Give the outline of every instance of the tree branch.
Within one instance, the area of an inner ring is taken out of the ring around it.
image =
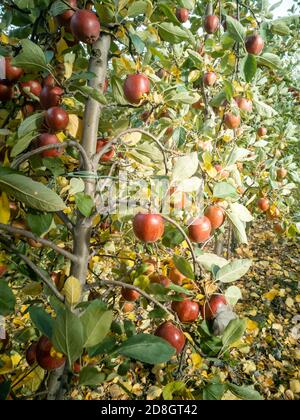
[[[33,233],[22,229],[16,228],[12,226],[3,224],[0,224],[0,230],[3,230],[11,234],[23,236],[29,239],[31,239],[54,250],[55,251],[60,254],[74,262],[78,261],[77,260],[77,257],[71,253],[59,247],[51,241],[45,239],[33,234]]]
[[[62,211],[57,211],[56,214],[66,226],[71,233],[75,232],[74,231],[74,225],[73,223],[66,214]]]
[[[41,279],[44,283],[62,303],[65,299],[64,297],[57,289],[55,285],[44,273],[44,272],[39,269],[27,256],[20,253],[18,249],[12,244],[11,243],[10,238],[7,237],[3,235],[0,235],[0,241],[4,246],[7,250],[17,255],[36,273]]]

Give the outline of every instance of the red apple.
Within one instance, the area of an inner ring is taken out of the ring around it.
[[[205,214],[205,216],[210,220],[212,228],[215,229],[217,229],[222,226],[225,220],[225,215],[224,211],[221,207],[217,206],[210,206],[206,209]]]
[[[58,23],[60,26],[64,26],[68,28],[70,25],[70,23],[71,19],[75,12],[73,9],[77,9],[77,0],[67,0],[67,1],[70,5],[72,8],[65,11],[61,14],[56,16],[56,19]]]
[[[182,331],[178,328],[172,323],[172,322],[168,321],[160,325],[157,329],[155,333],[155,335],[160,337],[165,340],[172,346],[174,347],[177,353],[177,354],[181,353],[185,345],[186,341],[186,339]]]
[[[52,107],[54,107],[58,106],[61,101],[61,96],[63,95],[64,91],[60,87],[56,86],[53,87],[45,85],[47,86],[44,86],[40,94],[40,103],[42,108],[46,110]]]
[[[164,222],[162,217],[158,214],[145,214],[139,213],[134,217],[133,224],[133,229],[135,234],[137,238],[144,242],[155,242],[159,240],[163,236],[164,230]]]
[[[52,353],[53,347],[51,341],[46,336],[42,336],[39,340],[37,344],[36,353],[36,358],[39,365],[41,367],[45,370],[49,371],[57,369],[63,366],[65,362],[65,357],[53,357]]]
[[[5,79],[11,82],[15,82],[19,80],[19,79],[23,74],[24,72],[22,68],[11,65],[12,57],[6,57],[5,60]]]
[[[184,23],[188,21],[189,19],[189,10],[185,8],[177,8],[176,12],[176,16],[178,20],[182,23]]]
[[[35,106],[31,103],[27,103],[23,105],[22,110],[23,115],[25,118],[31,115],[35,112]]]
[[[125,81],[124,86],[124,93],[127,99],[130,103],[137,104],[140,102],[144,95],[145,95],[150,93],[150,82],[147,76],[146,76],[142,74],[135,74],[131,75],[128,75]]]
[[[14,91],[13,89],[13,85],[9,81],[5,80],[1,80],[3,81],[0,81],[0,101],[2,102],[12,99]]]
[[[41,85],[37,80],[31,80],[29,81],[20,83],[21,90],[25,96],[26,95],[29,96],[28,92],[38,97],[40,96],[42,90],[42,86]]]
[[[101,161],[104,162],[109,162],[115,155],[115,150],[114,146],[110,146],[112,147],[101,157]],[[96,152],[99,153],[102,149],[109,141],[110,140],[104,139],[98,139],[97,143],[97,147]]]
[[[257,205],[260,210],[264,212],[268,211],[270,207],[270,203],[268,199],[266,198],[261,198],[257,201]]]
[[[196,320],[198,318],[200,310],[198,303],[186,298],[182,301],[177,301],[172,303],[172,309],[177,313],[178,317],[181,322],[192,322]]]
[[[0,278],[6,273],[8,269],[6,265],[4,264],[0,264]]]
[[[219,24],[219,20],[218,16],[214,15],[209,15],[205,17],[204,26],[205,31],[209,34],[213,34],[214,33],[218,30]]]
[[[226,113],[224,118],[224,122],[227,128],[231,129],[235,129],[239,127],[241,122],[241,119],[239,115],[235,115],[229,112],[230,113]]]
[[[186,277],[181,273],[180,272],[177,268],[173,267],[170,271],[169,273],[169,277],[172,283],[173,283],[180,286],[183,284],[183,281]]]
[[[274,229],[275,233],[279,234],[279,235],[284,233],[285,231],[285,230],[284,226],[280,223],[275,223],[274,225]]]
[[[261,36],[257,34],[254,34],[246,38],[245,44],[246,48],[246,49],[249,54],[258,55],[261,53],[264,47],[264,42]]]
[[[257,133],[258,137],[263,137],[267,135],[268,130],[264,127],[260,127],[259,129],[258,127]]]
[[[76,360],[78,361],[74,362],[72,369],[73,373],[78,374],[80,373],[81,369],[81,365],[80,360]]]
[[[135,305],[134,303],[130,302],[125,302],[123,306],[122,311],[124,313],[129,313],[133,311],[134,311]]]
[[[205,242],[210,238],[212,229],[211,223],[209,219],[205,216],[201,217],[199,217],[193,220],[192,224],[190,225],[188,229],[190,241],[197,243],[201,243]]]
[[[47,124],[49,128],[55,132],[60,131],[62,131],[66,129],[69,123],[69,118],[68,114],[63,108],[59,107],[51,107],[46,111],[45,118]]]
[[[52,144],[60,144],[60,142],[56,135],[52,134],[44,133],[39,136],[38,141],[38,147],[40,147]],[[42,152],[41,155],[43,158],[52,157],[58,157],[63,153],[62,148],[52,148],[54,149],[47,150]]]
[[[217,79],[217,77],[216,73],[212,72],[208,72],[204,74],[203,78],[203,82],[205,86],[212,86],[216,83]]]
[[[126,301],[133,302],[139,299],[141,294],[136,291],[135,290],[124,287],[123,286],[121,293],[122,296]]]
[[[203,307],[202,305],[201,312],[202,318],[205,320],[212,320],[216,316],[218,312],[221,307],[228,304],[225,297],[222,295],[213,295],[208,302],[206,302]]]
[[[98,39],[100,35],[100,23],[97,16],[94,12],[87,10],[79,10],[72,16],[71,20],[70,25],[73,36],[80,41],[87,44],[94,44]]]
[[[253,108],[252,103],[252,101],[242,97],[235,97],[234,99],[239,109],[243,111],[250,112],[251,112]]]
[[[29,366],[33,366],[36,363],[37,359],[37,353],[36,355],[37,349],[37,342],[33,342],[28,348],[26,352],[26,360]]]
[[[44,78],[42,82],[43,87],[47,86],[48,87],[55,87],[56,85],[56,83],[54,77],[50,74]]]
[[[161,284],[161,285],[165,287],[169,287],[171,283],[171,281],[168,277],[158,274],[154,274],[150,276],[150,279],[151,283]]]

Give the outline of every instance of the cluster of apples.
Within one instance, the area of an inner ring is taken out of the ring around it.
[[[210,321],[215,319],[221,307],[229,305],[223,295],[213,295],[201,308],[196,301],[190,299],[186,294],[181,294],[182,300],[172,302],[172,308],[182,323],[190,323],[196,321],[201,313],[202,319]],[[133,229],[135,234],[138,239],[146,243],[153,243],[161,239],[164,233],[164,221],[160,214],[146,214],[138,213],[133,220]],[[198,228],[194,225],[192,229],[193,239],[201,242],[210,235],[212,229],[216,229],[224,223],[225,217],[223,210],[217,206],[209,206],[205,213],[207,215],[202,218],[196,219],[199,221]],[[154,334],[166,340],[176,349],[177,353],[181,353],[186,341],[184,333],[174,323],[167,321],[160,325]],[[182,285],[183,281],[185,277],[175,267],[171,268],[168,277],[155,273],[154,263],[149,260],[149,268],[148,272],[151,283],[158,283],[167,288],[171,283]],[[136,291],[124,286],[121,293],[124,299],[129,302],[134,302],[140,298],[140,294]]]

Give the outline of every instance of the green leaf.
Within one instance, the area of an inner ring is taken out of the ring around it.
[[[277,115],[278,114],[276,110],[269,105],[263,102],[256,100],[253,101],[253,102],[258,113],[261,117],[270,118],[271,118]]]
[[[263,65],[272,69],[278,69],[282,67],[282,63],[280,58],[276,55],[271,53],[265,53],[258,57],[258,64]]]
[[[64,164],[61,159],[57,158],[50,157],[48,158],[44,158],[42,159],[42,163],[48,170],[52,172],[54,176],[59,176],[64,174],[65,172],[65,168]]]
[[[181,181],[182,181],[189,178],[193,176],[197,170],[199,165],[199,161],[197,151],[182,157],[180,157],[177,159],[173,169],[172,178],[172,182]]]
[[[11,156],[14,157],[18,156],[20,154],[25,150],[26,150],[33,140],[37,137],[38,133],[35,131],[33,132],[28,133],[22,137],[19,136],[17,143],[13,146],[11,153]]]
[[[172,10],[168,5],[161,3],[159,4],[158,5],[159,9],[161,10],[168,19],[168,21],[172,22],[173,24],[178,25],[178,21],[175,15]]]
[[[144,43],[140,37],[134,34],[129,34],[130,38],[138,54],[142,54],[146,47],[145,43]]]
[[[234,319],[229,323],[224,332],[222,338],[223,348],[228,348],[233,344],[240,340],[243,336],[245,332],[246,328],[246,321],[243,319]]]
[[[248,54],[243,64],[243,71],[246,82],[249,83],[252,81],[255,76],[257,69],[257,61],[256,56],[249,54]]]
[[[240,43],[244,43],[245,36],[246,32],[245,29],[241,23],[237,20],[228,15],[226,15],[226,17],[227,31],[234,40]]]
[[[175,266],[179,271],[182,274],[187,278],[190,279],[194,279],[194,273],[191,265],[187,260],[186,262],[185,258],[180,256],[175,255],[174,254],[173,259]]]
[[[135,17],[141,14],[145,14],[147,11],[148,6],[148,2],[143,0],[139,0],[133,2],[128,9],[127,16],[130,17]]]
[[[290,34],[290,29],[288,25],[283,22],[279,21],[274,21],[271,25],[271,31],[275,34],[281,35],[282,36],[286,36]]]
[[[50,212],[54,212],[64,210],[66,206],[61,198],[54,192],[41,183],[34,181],[30,178],[19,174],[15,174],[1,175],[0,171],[0,189],[6,192],[25,204],[30,208],[33,208],[41,211]]]
[[[57,317],[54,324],[53,330],[52,341],[54,348],[62,353],[67,356],[68,360],[70,366],[80,357],[83,351],[84,341],[84,335],[83,326],[80,318],[73,313],[67,308],[66,308],[64,312],[60,312]]]
[[[78,208],[81,213],[82,214],[86,217],[89,217],[91,214],[94,207],[94,202],[92,198],[90,196],[83,193],[77,193],[75,196],[75,201]]]
[[[111,79],[112,93],[115,100],[118,104],[124,105],[128,104],[128,102],[124,95],[123,83],[122,80],[114,76]]]
[[[109,332],[113,318],[113,311],[103,311],[103,307],[100,301],[100,306],[96,300],[88,307],[81,317],[81,321],[84,329],[84,335],[85,339],[84,346],[86,348],[94,347],[103,341],[103,340]]]
[[[203,400],[221,400],[226,390],[226,385],[225,385],[221,383],[212,383],[214,382],[207,384],[203,391]]]
[[[94,347],[88,348],[87,351],[89,356],[92,357],[103,354],[107,355],[113,352],[116,348],[116,339],[113,337],[107,336],[101,343]]]
[[[197,260],[205,270],[210,271],[214,268],[212,267],[217,266],[221,268],[229,263],[228,262],[225,258],[224,258],[214,254],[207,253],[203,253],[203,254],[197,257]]]
[[[26,70],[39,70],[37,71],[48,69],[45,56],[42,49],[38,45],[31,41],[27,39],[22,39],[20,43],[22,47],[22,51],[12,60],[12,65],[22,68]]]
[[[163,390],[163,396],[164,400],[172,400],[174,399],[174,395],[182,395],[183,392],[186,388],[186,386],[184,382],[180,381],[175,381],[166,385]]]
[[[106,377],[107,376],[103,373],[99,372],[99,370],[95,367],[93,367],[87,366],[80,371],[79,378],[79,384],[83,386],[97,386],[104,382]]]
[[[230,198],[235,199],[239,198],[239,196],[234,186],[226,182],[220,182],[214,186],[213,195],[216,198],[221,198],[226,199]]]
[[[164,22],[158,25],[159,33],[160,37],[165,41],[174,44],[180,43],[185,40],[189,40],[189,33],[180,27],[173,24],[173,23],[168,22]]]
[[[154,364],[165,363],[170,360],[175,353],[175,349],[166,341],[160,338],[153,335],[147,334],[139,334],[133,336],[126,341],[122,343],[118,350],[118,353],[124,356],[126,356],[148,364]]]
[[[221,282],[224,283],[230,283],[235,281],[239,279],[245,275],[249,270],[252,264],[252,260],[246,259],[239,259],[231,262],[221,268],[218,272],[216,276],[216,280]]]
[[[44,113],[36,113],[23,120],[18,129],[18,137],[21,138],[34,131],[38,131],[41,127],[44,120]]]
[[[63,13],[67,10],[69,10],[69,8],[66,4],[59,0],[56,0],[51,6],[50,10],[50,14],[55,17]]]
[[[72,87],[76,88],[79,91],[84,94],[84,95],[92,98],[98,102],[103,105],[105,105],[107,104],[107,100],[104,94],[99,91],[96,89],[90,86],[84,86],[76,85],[72,84]]]
[[[14,312],[16,301],[16,299],[11,289],[7,283],[3,280],[0,280],[0,315],[5,316],[12,314]]]
[[[235,306],[237,302],[241,299],[242,299],[242,293],[240,288],[236,286],[231,286],[226,290],[225,294],[226,300],[231,306]]]
[[[6,400],[10,392],[11,388],[11,381],[5,381],[1,383],[0,384],[0,401],[2,401]]]
[[[248,240],[246,232],[245,223],[239,218],[239,214],[237,214],[233,207],[232,209],[227,210],[227,215],[231,222],[233,226],[234,230],[234,234],[239,244],[248,244]]]
[[[233,85],[229,82],[225,80],[224,83],[224,93],[225,91],[227,101],[230,102],[234,94],[234,90]]]
[[[29,227],[32,232],[37,235],[40,236],[47,232],[48,232],[53,220],[53,215],[51,214],[36,214],[28,213],[26,216],[26,220]]]
[[[37,329],[44,335],[51,339],[53,331],[54,321],[54,320],[43,308],[36,306],[32,306],[29,310],[30,317],[32,322]]]
[[[263,397],[251,386],[239,386],[232,384],[228,383],[228,388],[235,396],[244,400],[263,400]]]

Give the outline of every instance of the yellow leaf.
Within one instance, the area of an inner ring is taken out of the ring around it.
[[[8,224],[8,223],[10,219],[10,210],[9,201],[6,193],[4,192],[3,192],[0,198],[0,223],[4,224]]]
[[[49,28],[51,33],[53,33],[57,32],[57,25],[56,21],[52,16],[48,21]]]
[[[13,371],[14,369],[13,363],[11,357],[8,357],[10,356],[4,354],[0,356],[0,374],[2,375],[7,374]]]
[[[77,115],[73,114],[69,114],[69,123],[67,129],[67,130],[71,136],[79,140],[81,140],[83,127],[82,121]]]
[[[57,52],[57,57],[58,61],[62,62],[64,61],[63,52],[68,49],[68,46],[66,42],[62,37],[56,44]]]
[[[63,142],[66,138],[65,134],[62,132],[58,132],[60,133],[56,133],[57,138],[61,141],[59,142]]]
[[[34,282],[30,282],[30,283],[23,287],[22,289],[22,293],[25,295],[33,296],[37,296],[42,292],[43,288],[40,283]]]
[[[132,146],[137,144],[141,139],[142,138],[142,134],[140,133],[130,133],[125,135],[121,137],[122,142]]]
[[[82,287],[80,281],[76,278],[74,276],[70,276],[66,281],[64,286],[62,290],[62,293],[66,298],[67,303],[72,306],[77,304],[80,300],[82,291]]]
[[[271,301],[272,301],[278,296],[279,292],[278,290],[273,289],[272,288],[269,292],[263,295],[263,298],[268,300]]]
[[[45,374],[45,372],[41,367],[37,366],[31,373],[30,370],[31,368],[24,372],[23,370],[16,378],[15,378],[13,386],[14,390],[20,389],[20,388],[24,386],[25,387],[32,393],[36,392],[39,388],[44,378]]]
[[[0,41],[4,44],[8,44],[9,42],[9,37],[5,34],[2,32],[2,34],[0,36]]]
[[[251,332],[254,331],[256,331],[258,328],[258,324],[256,322],[249,319],[247,321],[247,330]]]
[[[194,369],[200,369],[203,363],[203,360],[201,356],[197,353],[193,353],[191,356],[191,358]]]

